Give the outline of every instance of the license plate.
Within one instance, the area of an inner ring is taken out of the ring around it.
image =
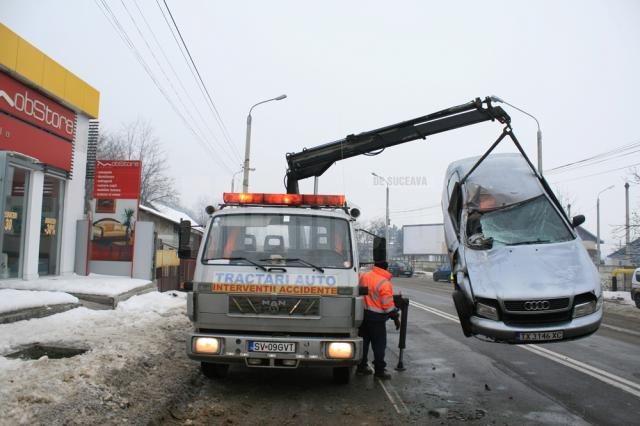
[[[563,331],[552,331],[548,332],[522,332],[517,334],[517,340],[533,342],[534,341],[542,341],[559,340],[563,339]]]
[[[275,342],[249,341],[249,352],[257,352],[280,353],[296,353],[296,343]]]

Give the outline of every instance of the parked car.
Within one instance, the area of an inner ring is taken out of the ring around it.
[[[444,281],[449,282],[450,280],[451,269],[450,265],[446,264],[447,265],[443,265],[439,266],[437,270],[433,272],[433,280],[437,282],[440,281]]]
[[[631,296],[635,303],[638,308],[640,308],[640,268],[636,268],[634,272],[632,277],[632,281]]]
[[[520,154],[496,154],[488,156],[470,173],[479,158],[469,158],[452,163],[447,170],[442,198],[445,238],[454,273],[455,288],[453,299],[465,336],[484,335],[496,341],[512,343],[527,343],[566,340],[587,336],[598,329],[602,319],[602,293],[598,273],[574,228],[584,222],[584,216],[577,216],[570,220],[546,182],[535,171],[530,161]]]
[[[393,276],[398,277],[402,276],[407,277],[413,277],[413,268],[408,263],[404,262],[391,262],[388,268],[389,272],[391,272]]]

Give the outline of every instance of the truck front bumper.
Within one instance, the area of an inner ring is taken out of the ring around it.
[[[190,359],[203,362],[220,363],[242,363],[249,367],[276,368],[296,368],[300,366],[327,366],[336,367],[357,365],[362,357],[362,339],[358,337],[352,338],[315,337],[295,336],[280,336],[276,337],[264,335],[250,335],[191,333],[187,340],[187,354]],[[281,343],[295,343],[295,352],[287,353],[251,352],[249,348],[251,341]],[[329,358],[328,353],[328,345],[335,342],[350,343],[353,347],[352,357],[346,359]],[[217,353],[200,353],[195,350],[195,342],[198,337],[204,337],[215,338],[219,340],[219,349]]]

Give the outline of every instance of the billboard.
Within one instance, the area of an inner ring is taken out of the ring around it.
[[[444,231],[442,222],[437,224],[403,225],[403,255],[428,255],[447,254],[446,244],[444,238]]]
[[[110,261],[131,262],[133,258],[135,227],[137,221],[141,178],[141,161],[110,161],[98,160],[96,163],[94,183],[94,197],[92,201],[92,229],[90,233],[91,243],[91,252],[90,259],[94,261]]]

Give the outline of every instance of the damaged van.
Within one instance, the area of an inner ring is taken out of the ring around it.
[[[566,340],[587,336],[597,330],[602,320],[602,292],[598,273],[575,230],[585,219],[582,215],[569,219],[545,181],[537,173],[527,158],[519,154],[493,154],[481,159],[475,157],[451,163],[447,170],[442,198],[445,237],[454,278],[455,289],[453,299],[465,336],[480,335],[495,341],[511,343],[535,343]]]

